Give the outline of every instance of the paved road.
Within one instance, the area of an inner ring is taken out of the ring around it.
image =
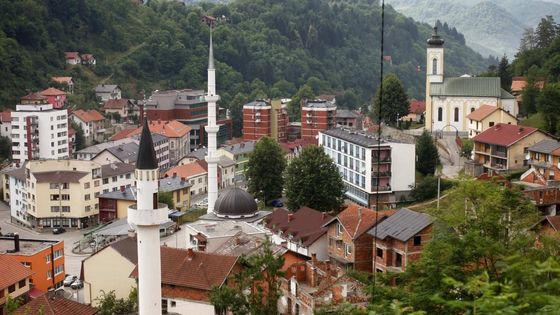
[[[456,135],[445,134],[442,139],[438,139],[438,151],[440,156],[440,160],[442,164],[442,177],[447,178],[456,178],[461,170],[464,168],[464,161],[460,154],[460,150],[459,146],[455,143]]]
[[[10,222],[10,215],[9,206],[3,202],[0,202],[0,227],[2,233],[8,233],[13,232],[19,234],[21,238],[45,239],[50,240],[62,240],[65,244],[65,273],[73,275],[80,275],[81,261],[90,255],[76,255],[72,253],[72,247],[75,242],[83,238],[83,234],[88,231],[82,230],[69,230],[65,233],[57,235],[54,235],[50,232],[46,232],[40,233]]]

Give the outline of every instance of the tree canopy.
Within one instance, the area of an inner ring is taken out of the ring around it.
[[[374,110],[371,115],[376,121],[379,116],[380,120],[389,123],[397,122],[398,119],[409,114],[409,99],[401,82],[394,74],[389,74],[383,80],[383,90],[382,94],[383,98],[383,106],[380,110],[381,94],[379,89],[375,95]]]
[[[285,183],[286,189],[287,205],[289,209],[296,210],[301,207],[306,206],[321,211],[333,212],[337,213],[343,204],[344,198],[345,187],[338,169],[330,157],[324,152],[323,148],[316,146],[310,146],[303,149],[299,156],[295,157],[288,166],[286,170]]]
[[[274,199],[282,197],[282,193],[284,182],[283,176],[286,165],[286,163],[282,149],[274,139],[267,137],[263,137],[257,142],[253,151],[250,156],[245,173],[247,180],[248,191],[256,197],[268,203],[272,202]]]
[[[434,140],[431,135],[428,131],[424,130],[420,137],[416,140],[416,153],[417,157],[416,164],[416,169],[421,173],[425,175],[430,174],[434,174],[437,166],[439,163],[439,156],[437,148]]]

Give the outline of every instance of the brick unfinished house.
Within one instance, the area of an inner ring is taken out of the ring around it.
[[[319,262],[314,255],[310,261],[302,262],[293,264],[286,271],[284,277],[279,278],[280,286],[280,290],[282,294],[278,304],[280,314],[313,315],[314,311],[322,307],[344,303],[361,304],[367,304],[369,298],[364,284],[344,274],[338,274],[336,270],[332,269],[328,262]]]
[[[352,204],[323,226],[328,227],[328,249],[330,261],[338,267],[345,270],[352,269],[368,272],[372,272],[373,237],[366,232],[391,215],[394,211],[377,212],[373,210],[355,204]]]
[[[403,272],[410,263],[419,260],[425,245],[431,240],[433,218],[425,214],[402,208],[390,217],[379,224],[366,233],[377,240],[373,259],[376,261],[375,268],[377,272]]]

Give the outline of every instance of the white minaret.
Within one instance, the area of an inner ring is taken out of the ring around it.
[[[219,159],[216,155],[217,147],[217,134],[219,130],[219,126],[216,124],[217,106],[217,101],[221,98],[216,94],[215,71],[213,54],[212,31],[212,26],[210,26],[209,62],[208,63],[208,89],[206,99],[208,106],[208,123],[205,129],[208,135],[208,154],[206,158],[208,165],[208,208],[207,213],[213,213],[216,200],[218,196],[218,169],[217,164]]]
[[[151,135],[149,130],[147,118],[145,118],[140,141],[135,173],[137,192],[137,204],[128,207],[128,221],[131,225],[136,226],[138,254],[138,287],[139,315],[146,315],[162,314],[161,301],[161,266],[159,225],[168,221],[168,205],[158,203],[158,189],[159,169]]]

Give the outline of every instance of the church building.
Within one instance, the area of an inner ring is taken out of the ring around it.
[[[472,77],[468,75],[448,78],[444,77],[444,41],[437,33],[437,28],[434,28],[432,36],[428,39],[426,75],[426,107],[425,128],[430,131],[450,131],[469,132],[469,120],[467,116],[483,105],[488,105],[500,108],[514,117],[518,115],[518,105],[515,97],[500,87],[500,77]]]

